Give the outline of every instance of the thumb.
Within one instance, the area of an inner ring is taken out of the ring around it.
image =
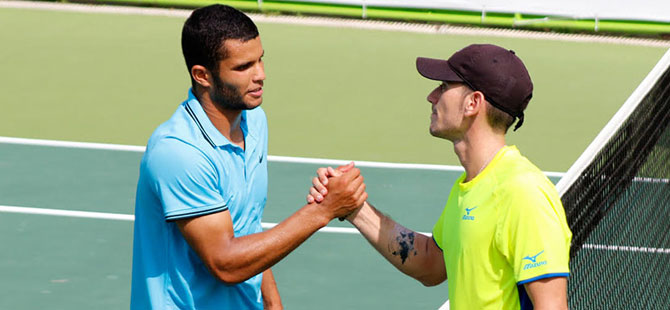
[[[341,176],[344,172],[338,169],[337,170],[332,168],[333,167],[328,167],[327,170],[329,177],[337,177]]]

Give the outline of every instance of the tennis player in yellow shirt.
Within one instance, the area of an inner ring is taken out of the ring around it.
[[[468,46],[452,55],[448,60],[417,58],[416,65],[421,76],[441,82],[427,97],[432,107],[430,134],[451,141],[465,171],[452,188],[446,205],[434,227],[432,237],[419,234],[402,226],[367,203],[347,218],[384,257],[399,270],[428,286],[438,285],[448,278],[450,309],[567,309],[567,286],[569,251],[571,235],[560,199],[553,185],[536,166],[523,156],[515,146],[506,146],[505,135],[516,120],[515,131],[523,124],[525,110],[532,96],[533,85],[527,69],[514,52],[495,45],[483,44]],[[327,193],[328,178],[348,168],[320,168],[308,196],[308,202],[320,202]]]

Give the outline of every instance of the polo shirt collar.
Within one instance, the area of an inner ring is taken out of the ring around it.
[[[212,123],[206,114],[200,103],[193,93],[192,89],[189,89],[187,103],[188,108],[192,111],[198,126],[205,136],[205,139],[207,139],[217,147],[221,147],[226,145],[237,146],[224,137]],[[241,114],[241,119],[240,124],[246,139],[247,137],[247,112],[245,109]]]

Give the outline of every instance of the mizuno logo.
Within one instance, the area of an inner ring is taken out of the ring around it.
[[[533,256],[526,256],[521,259],[524,260],[528,260],[531,262],[526,264],[525,264],[523,268],[525,270],[545,265],[548,264],[546,260],[538,262],[537,261],[538,256],[544,252],[544,250]]]
[[[474,221],[475,219],[475,217],[470,215],[470,211],[471,212],[478,207],[476,205],[475,207],[469,208],[465,208],[466,214],[467,215],[463,215],[462,220],[467,220]]]
[[[544,252],[544,250],[542,251],[537,254],[533,256],[527,256],[522,259],[527,259],[533,262],[534,263],[536,262],[537,256],[538,256]]]

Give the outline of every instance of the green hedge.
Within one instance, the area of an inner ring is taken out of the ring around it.
[[[575,19],[528,15],[487,12],[483,19],[480,12],[448,10],[440,10],[376,7],[367,7],[365,10],[359,6],[299,2],[277,1],[262,1],[261,5],[255,0],[108,0],[100,2],[148,6],[194,8],[216,3],[226,4],[245,11],[307,15],[341,16],[345,17],[387,20],[391,20],[483,26],[574,32],[610,33],[653,36],[670,36],[670,23],[639,21]]]

